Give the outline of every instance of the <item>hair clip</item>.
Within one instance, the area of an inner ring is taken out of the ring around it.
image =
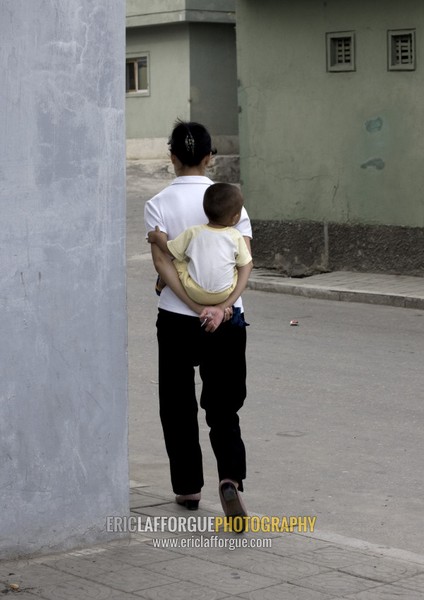
[[[186,137],[185,140],[185,145],[187,152],[189,152],[193,155],[194,155],[195,147],[195,141],[189,129]]]

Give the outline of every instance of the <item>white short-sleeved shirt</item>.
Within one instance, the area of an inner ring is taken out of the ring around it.
[[[144,212],[146,232],[154,230],[156,226],[168,235],[168,240],[172,240],[188,228],[197,225],[206,224],[208,220],[203,209],[203,197],[206,189],[214,182],[207,177],[201,176],[182,176],[173,180],[171,184],[146,203]],[[159,308],[185,315],[198,316],[166,286],[159,297]],[[252,238],[252,231],[250,221],[245,209],[243,208],[239,223],[235,227],[243,236]],[[242,308],[242,302],[240,297],[235,305]]]
[[[204,224],[190,227],[173,240],[168,240],[168,247],[173,256],[179,261],[188,261],[188,272],[192,280],[200,287],[208,292],[220,292],[233,286],[236,275],[236,268],[244,266],[251,262],[252,258],[243,237],[239,231],[233,227],[216,228]]]

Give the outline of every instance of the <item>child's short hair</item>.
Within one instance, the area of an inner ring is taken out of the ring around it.
[[[216,151],[212,146],[211,136],[205,126],[195,122],[185,122],[177,119],[168,142],[170,152],[176,156],[180,160],[183,165],[192,167],[199,165],[205,156],[216,153]]]
[[[242,210],[243,202],[243,198],[239,189],[234,185],[226,183],[215,183],[208,187],[204,195],[203,205],[204,211],[209,220],[218,224],[234,216]]]

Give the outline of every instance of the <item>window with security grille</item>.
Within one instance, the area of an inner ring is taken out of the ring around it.
[[[143,55],[135,58],[128,58],[126,61],[126,92],[132,94],[149,95],[149,58],[148,54]]]
[[[340,32],[338,33],[327,33],[326,38],[327,60],[327,71],[334,72],[353,71],[356,69],[355,64],[355,40],[353,32]]]
[[[388,70],[415,70],[415,30],[392,30],[388,32]]]

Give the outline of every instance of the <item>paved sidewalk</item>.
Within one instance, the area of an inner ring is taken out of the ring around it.
[[[408,276],[349,272],[340,271],[316,275],[304,278],[289,278],[279,275],[275,271],[263,269],[254,269],[250,278],[248,286],[250,289],[298,295],[313,298],[343,301],[368,303],[418,309],[424,309],[424,278]]]
[[[219,505],[208,505],[202,502],[198,511],[190,512],[176,505],[168,494],[132,483],[131,500],[133,523],[141,530],[127,539],[83,550],[19,561],[0,562],[0,593],[22,599],[42,598],[52,600],[126,600],[143,598],[147,600],[228,600],[234,598],[257,600],[321,600],[340,599],[361,600],[422,599],[424,595],[424,556],[394,549],[373,546],[361,541],[315,533],[258,533],[248,532],[243,534],[203,532],[207,518],[223,514]],[[189,532],[174,531],[178,516],[196,520],[197,531]],[[155,531],[145,531],[155,516],[168,518],[170,532],[162,525]]]

